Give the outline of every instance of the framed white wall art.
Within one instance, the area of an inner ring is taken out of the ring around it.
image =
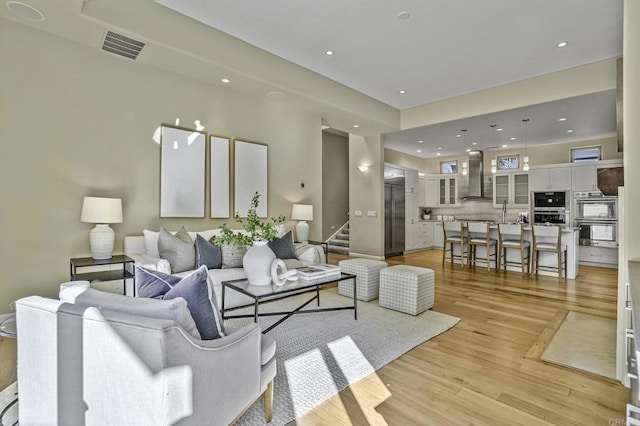
[[[228,218],[232,216],[230,210],[230,139],[220,136],[210,135],[210,214],[211,218]]]
[[[161,125],[160,203],[160,217],[165,218],[173,217],[182,218],[205,218],[205,212],[206,136],[203,132],[165,125]]]
[[[267,217],[268,197],[268,146],[264,144],[252,142],[244,141],[236,139],[234,142],[234,212],[241,217],[246,217],[249,206],[252,198],[257,191],[260,195],[259,204],[257,211],[258,216],[262,218]]]

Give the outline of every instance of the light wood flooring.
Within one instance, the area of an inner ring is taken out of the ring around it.
[[[408,264],[436,270],[436,290],[434,310],[462,318],[455,327],[421,345],[359,382],[353,385],[296,421],[297,425],[315,425],[319,424],[390,425],[623,425],[629,391],[617,381],[593,374],[541,361],[538,357],[568,312],[575,311],[610,318],[616,318],[617,270],[581,266],[578,279],[559,283],[555,277],[523,278],[516,272],[498,273],[481,268],[473,270],[441,264],[441,250],[433,250],[386,259],[389,264]],[[347,257],[331,253],[328,261],[335,263]]]
[[[349,387],[297,421],[297,425],[471,425],[623,425],[629,391],[615,380],[541,361],[538,357],[569,310],[612,318],[616,317],[616,270],[581,266],[579,279],[559,283],[554,277],[524,278],[516,272],[503,273],[489,272],[482,268],[471,270],[449,265],[441,266],[441,251],[433,250],[386,259],[389,264],[404,263],[436,270],[436,293],[434,310],[459,317],[461,321],[452,329],[426,342],[359,382]],[[14,381],[16,376],[15,340],[0,338],[0,390]],[[328,261],[335,263],[347,257],[331,253]]]

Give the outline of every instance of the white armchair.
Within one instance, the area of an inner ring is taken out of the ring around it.
[[[259,326],[251,324],[217,340],[201,340],[193,337],[173,320],[147,317],[148,305],[137,315],[131,313],[131,303],[127,303],[129,314],[34,296],[17,300],[19,424],[58,425],[203,425],[226,425],[238,419],[260,396],[264,395],[266,420],[271,421],[272,381],[276,374],[275,343],[270,337],[262,335]],[[126,298],[146,304],[165,301],[150,299]],[[111,294],[107,298],[122,298],[127,296]],[[173,309],[181,309],[174,302]]]

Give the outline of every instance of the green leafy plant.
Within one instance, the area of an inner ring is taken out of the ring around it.
[[[247,214],[246,220],[242,219],[237,211],[235,216],[236,222],[240,223],[245,232],[239,232],[228,227],[225,222],[221,227],[221,233],[212,239],[212,242],[217,245],[227,244],[241,248],[251,246],[254,241],[272,241],[277,235],[277,225],[286,221],[285,217],[281,214],[276,218],[272,218],[267,221],[261,221],[257,214],[257,209],[259,205],[260,194],[257,191],[252,198]]]

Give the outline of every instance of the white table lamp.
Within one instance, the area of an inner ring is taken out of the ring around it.
[[[309,227],[310,226],[306,223],[307,219],[309,221],[313,220],[313,205],[297,204],[293,204],[291,218],[293,220],[297,220],[299,221],[296,227],[296,232],[297,238],[299,242],[308,243]]]
[[[123,220],[121,199],[113,198],[89,197],[84,197],[81,218],[81,222],[94,223],[97,225],[90,231],[90,242],[93,259],[99,260],[104,259],[109,259],[112,257],[115,235],[114,231],[109,227],[108,223],[121,223]]]

